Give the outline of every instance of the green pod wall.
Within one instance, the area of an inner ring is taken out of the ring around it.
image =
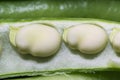
[[[51,18],[88,18],[103,19],[116,21],[120,21],[120,1],[118,0],[27,0],[23,1],[17,0],[18,1],[13,0],[9,0],[3,1],[5,0],[1,1],[0,2],[0,20],[3,20],[8,21],[6,20],[12,21],[29,20],[43,19],[46,18],[46,19]]]

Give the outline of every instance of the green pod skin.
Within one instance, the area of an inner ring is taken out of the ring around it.
[[[29,20],[34,20],[48,18],[81,18],[91,18],[111,20],[116,21],[120,21],[120,15],[120,1],[116,0],[83,0],[60,0],[62,1],[56,0],[39,0],[31,1],[33,0],[19,1],[14,1],[8,0],[6,1],[0,1],[0,20],[3,21],[12,21]]]
[[[6,79],[7,80],[118,80],[120,78],[119,74],[120,74],[119,72],[112,72],[114,71],[108,72],[104,72],[103,70],[103,72],[89,73],[77,73],[63,74],[51,76],[41,76],[29,77],[25,77],[21,78],[20,76],[20,78],[16,78]]]

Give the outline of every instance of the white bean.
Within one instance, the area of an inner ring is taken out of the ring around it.
[[[116,51],[114,52],[120,53],[120,29],[118,28],[114,28],[111,34],[110,35],[110,41],[114,50]]]
[[[107,43],[108,39],[107,34],[104,29],[103,29],[99,26],[92,24],[78,24],[80,25],[75,25],[69,28],[65,29],[63,36],[64,41],[68,44],[71,48],[76,49],[83,53],[90,54],[94,54],[99,52],[103,50],[105,47]]]
[[[23,26],[18,32],[17,32],[15,40],[16,46],[20,51],[26,54],[29,53],[33,55],[34,56],[45,57],[53,55],[59,48],[60,47],[61,39],[60,35],[56,29],[52,27],[46,25],[38,24],[30,24],[28,25]]]

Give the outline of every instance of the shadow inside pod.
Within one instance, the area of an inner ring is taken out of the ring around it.
[[[101,53],[100,52],[95,54],[87,54],[83,53],[78,50],[74,49],[71,49],[69,46],[68,48],[71,52],[72,53],[76,55],[80,55],[79,56],[84,58],[87,59],[92,59],[90,60],[97,58]],[[66,47],[69,45],[65,44]]]
[[[85,58],[86,59],[93,59],[97,58],[100,54],[100,53],[93,54],[89,54],[81,53],[80,51],[76,50],[70,50],[73,54],[77,54],[81,57]]]
[[[30,54],[24,54],[20,53],[16,47],[12,46],[12,47],[17,54],[18,52],[18,54],[22,59],[27,60],[31,60],[35,61],[39,63],[43,63],[51,61],[56,55],[57,54],[59,50],[53,55],[46,57],[39,57],[33,56]]]
[[[117,57],[120,57],[120,52],[116,52],[113,47],[112,44],[110,44],[113,51],[115,53]]]
[[[117,57],[120,57],[120,52],[116,52],[114,51]]]

